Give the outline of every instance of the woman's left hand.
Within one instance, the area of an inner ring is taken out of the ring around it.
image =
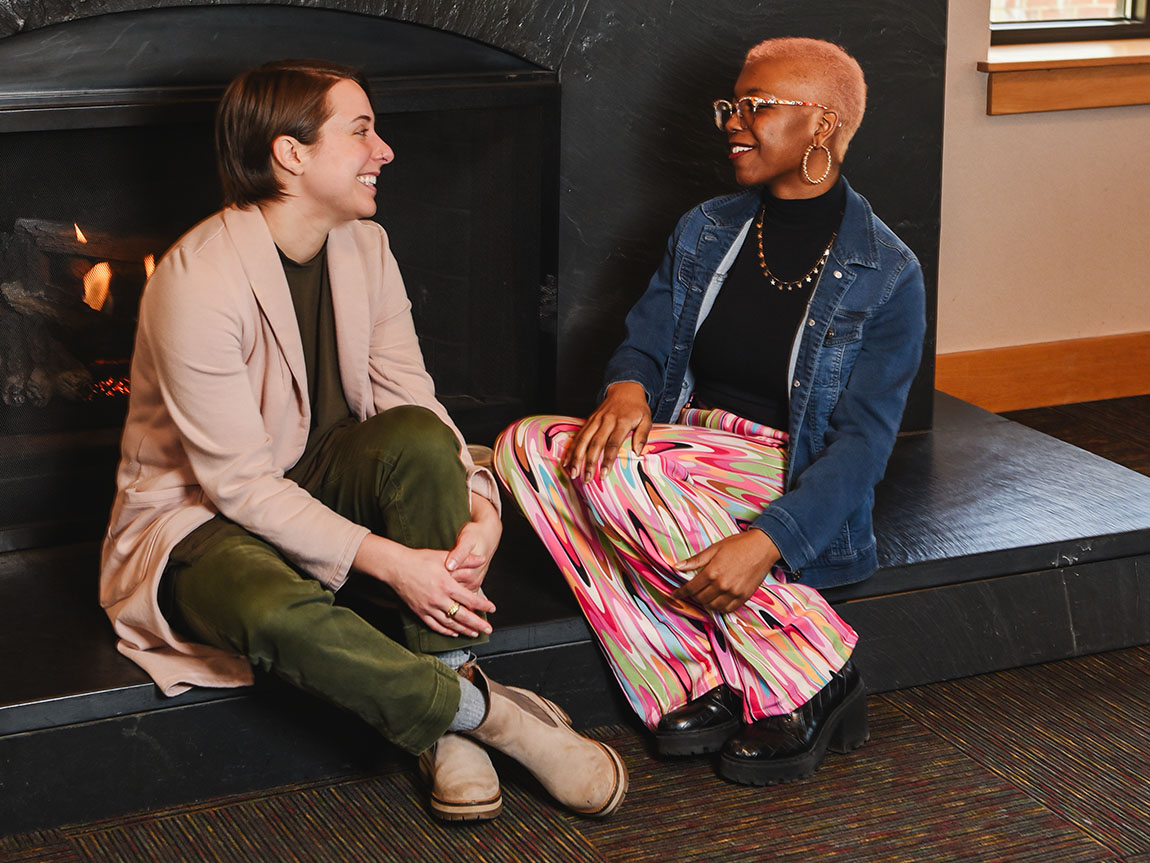
[[[502,524],[494,505],[482,495],[472,492],[471,497],[471,521],[467,522],[459,532],[455,545],[450,551],[446,560],[446,567],[460,584],[473,591],[478,591],[482,584],[492,557],[496,550],[501,537]]]
[[[692,579],[673,592],[672,597],[692,600],[707,609],[721,613],[730,613],[742,607],[758,588],[765,577],[782,556],[768,534],[755,527],[721,539],[702,551],[675,564],[675,568],[681,572],[698,570]]]

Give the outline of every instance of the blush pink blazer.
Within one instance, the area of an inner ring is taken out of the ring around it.
[[[229,208],[206,219],[182,237],[162,259],[143,293],[131,370],[131,402],[122,437],[116,496],[102,550],[99,596],[118,637],[118,650],[144,668],[165,694],[176,695],[193,685],[223,687],[249,684],[253,675],[245,657],[182,639],[170,629],[157,608],[157,587],[173,546],[218,511],[277,547],[298,567],[334,591],[342,585],[367,529],[335,513],[283,475],[303,453],[310,422],[302,346],[287,282],[272,238],[260,210]],[[337,334],[340,377],[348,403],[361,419],[395,406],[413,404],[429,407],[460,435],[434,394],[434,385],[424,367],[404,286],[384,230],[373,222],[348,222],[329,233],[327,253]],[[465,446],[460,449],[471,489],[500,506],[493,475],[473,465]]]

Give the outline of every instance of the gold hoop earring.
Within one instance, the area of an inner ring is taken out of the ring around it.
[[[817,185],[821,183],[828,177],[832,167],[832,156],[830,150],[824,145],[817,145],[812,143],[806,150],[803,157],[801,170],[804,178],[807,182],[813,185]],[[827,158],[827,165],[825,170],[821,176],[817,179],[812,179],[808,171],[808,160],[811,153],[816,150],[821,150],[826,152]]]

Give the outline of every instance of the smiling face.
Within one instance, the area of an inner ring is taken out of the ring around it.
[[[837,178],[837,165],[822,184],[813,185],[802,178],[802,160],[808,146],[826,143],[837,127],[837,114],[817,107],[775,105],[760,107],[746,124],[736,114],[727,122],[728,154],[734,168],[736,181],[743,186],[766,185],[777,198],[813,197],[827,190]],[[777,59],[750,63],[745,66],[735,85],[735,98],[754,96],[793,100],[822,101],[812,90],[809,77],[801,63]],[[825,152],[811,155],[810,173],[816,178],[822,174],[825,166]]]
[[[331,114],[321,127],[318,139],[313,145],[299,145],[300,169],[292,190],[296,203],[303,206],[321,229],[328,229],[344,222],[373,216],[376,210],[376,181],[381,167],[394,159],[394,153],[375,131],[374,116],[368,97],[360,86],[350,79],[340,79],[327,91],[327,104]]]

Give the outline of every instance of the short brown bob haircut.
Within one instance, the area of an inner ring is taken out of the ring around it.
[[[276,178],[272,164],[272,143],[280,135],[288,135],[307,145],[316,143],[323,123],[332,115],[326,93],[337,81],[349,79],[357,83],[370,98],[369,84],[360,69],[335,63],[307,59],[275,61],[249,69],[235,78],[227,88],[217,110],[215,130],[217,161],[226,206],[245,207],[282,198],[285,191]]]

